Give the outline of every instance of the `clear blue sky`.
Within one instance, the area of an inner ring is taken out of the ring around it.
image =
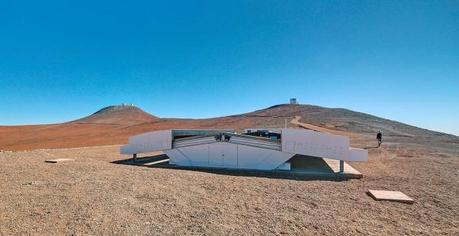
[[[246,112],[285,102],[291,97],[296,97],[301,103],[352,109],[426,128],[459,134],[459,1],[247,1],[90,1],[74,0],[39,1],[1,0],[0,8],[0,125],[49,123],[67,121],[87,115],[107,105],[123,103],[134,103],[148,112],[161,117],[210,117]]]

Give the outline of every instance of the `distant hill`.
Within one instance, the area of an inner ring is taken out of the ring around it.
[[[152,122],[158,120],[158,118],[150,114],[135,106],[131,105],[115,105],[103,108],[89,116],[71,122],[69,123],[91,124],[108,124],[131,125]]]
[[[447,134],[420,128],[395,121],[390,120],[359,112],[352,111],[347,109],[339,108],[328,108],[311,105],[302,105],[282,104],[236,116],[249,117],[288,117],[301,116],[301,120],[304,122],[324,127],[345,131],[357,133],[368,133],[373,134],[380,130],[387,135],[396,136],[404,136],[408,137],[419,136],[453,136]]]
[[[84,118],[60,124],[20,126],[0,126],[0,150],[26,150],[44,148],[62,148],[126,143],[129,136],[145,132],[156,130],[178,128],[193,128],[197,129],[214,128],[233,128],[239,130],[252,127],[284,127],[287,123],[289,127],[299,127],[298,124],[290,123],[295,119],[311,127],[315,127],[335,133],[347,135],[358,146],[364,147],[369,143],[374,142],[374,135],[380,129],[383,133],[385,142],[412,144],[442,148],[459,150],[459,138],[456,136],[420,128],[363,113],[340,108],[328,108],[311,105],[298,105],[283,104],[243,114],[206,119],[184,119],[160,118],[152,115],[135,106],[129,105],[119,105],[106,107]]]

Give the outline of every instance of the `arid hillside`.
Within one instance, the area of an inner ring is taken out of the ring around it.
[[[61,124],[26,126],[0,127],[0,150],[37,150],[0,153],[0,235],[34,234],[143,235],[225,235],[229,234],[250,235],[458,235],[459,194],[459,137],[419,128],[377,117],[344,109],[335,109],[306,105],[280,105],[239,115],[207,119],[175,119],[154,117],[133,106],[111,106],[82,119]],[[248,127],[282,127],[295,127],[340,134],[350,137],[353,146],[367,148],[369,153],[369,162],[349,163],[365,176],[358,180],[280,178],[267,174],[252,175],[238,171],[218,172],[174,169],[131,165],[125,160],[132,157],[119,154],[120,145],[98,146],[98,145],[126,143],[129,136],[147,131],[174,128],[231,128],[242,129]],[[401,191],[414,199],[414,205],[396,202],[375,201],[365,193],[370,189]],[[384,143],[376,149],[375,134],[379,129],[384,133]],[[50,164],[44,160],[70,157],[73,161]]]
[[[269,108],[235,116],[236,117],[271,117],[276,118],[287,117],[289,118],[297,116],[301,117],[301,122],[314,125],[319,127],[323,127],[333,131],[343,131],[352,134],[357,134],[356,138],[372,138],[380,129],[384,135],[386,141],[401,143],[429,145],[434,144],[438,147],[451,147],[451,144],[459,148],[459,137],[452,135],[425,129],[420,128],[395,121],[378,117],[372,115],[340,108],[328,108],[310,105],[277,105]]]
[[[366,114],[343,109],[327,108],[309,105],[278,105],[248,113],[230,116],[206,119],[185,119],[159,118],[145,112],[140,108],[128,105],[106,107],[89,116],[77,120],[59,124],[20,126],[0,126],[0,150],[26,150],[50,148],[61,148],[118,144],[126,143],[129,136],[149,131],[174,128],[234,128],[239,130],[250,127],[284,127],[286,123],[289,127],[301,127],[305,128],[316,127],[321,131],[325,130],[333,133],[344,134],[350,137],[356,144],[363,140],[371,140],[378,130],[383,131],[385,142],[405,143],[412,145],[431,145],[446,151],[457,151],[459,146],[459,137],[420,128]],[[300,126],[294,122],[295,120],[306,125]]]
[[[106,124],[133,125],[142,123],[155,122],[158,118],[152,115],[145,112],[139,108],[135,106],[131,105],[121,105],[119,106],[109,106],[102,109],[87,117],[70,122],[70,123],[85,124]]]

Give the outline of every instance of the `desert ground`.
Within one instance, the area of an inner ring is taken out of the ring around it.
[[[102,109],[89,116],[72,121],[56,124],[13,126],[0,126],[0,150],[19,151],[50,148],[66,148],[120,144],[127,143],[128,137],[145,132],[166,129],[199,129],[220,128],[241,130],[245,128],[264,127],[284,127],[286,122],[288,127],[297,128],[310,128],[320,132],[324,131],[347,136],[357,140],[364,136],[363,141],[374,138],[379,129],[383,132],[385,140],[392,142],[423,145],[459,149],[459,137],[447,134],[424,129],[362,113],[340,108],[328,108],[310,105],[294,105],[282,104],[252,112],[229,116],[204,119],[160,118],[147,113],[135,106],[110,106]]]
[[[339,181],[272,178],[268,176],[245,176],[241,174],[220,174],[197,171],[144,167],[111,163],[130,157],[120,156],[118,145],[62,149],[48,149],[29,151],[0,153],[0,235],[29,234],[150,234],[158,235],[185,234],[219,235],[224,234],[247,235],[251,234],[348,235],[459,235],[459,158],[453,154],[418,149],[408,149],[389,143],[378,149],[370,149],[370,160],[366,163],[351,163],[365,175],[362,179]],[[366,194],[368,189],[400,190],[416,200],[414,204],[376,201]],[[45,159],[72,158],[74,162],[64,162],[55,164],[45,163]]]
[[[32,234],[41,235],[96,235],[100,234],[207,235],[277,235],[282,234],[305,235],[459,235],[459,137],[406,125],[402,123],[344,109],[335,109],[306,105],[281,105],[245,114],[207,119],[170,119],[153,116],[135,107],[109,107],[84,118],[60,124],[25,126],[0,126],[0,168],[0,235]],[[352,146],[369,149],[369,162],[349,163],[363,174],[363,178],[350,180],[302,178],[284,178],[267,174],[253,175],[242,172],[213,172],[116,164],[131,157],[119,155],[119,144],[127,143],[128,136],[152,130],[176,128],[216,128],[283,127],[287,121],[289,127],[304,128],[350,136]],[[414,199],[414,204],[373,200],[367,193],[368,189],[401,191]],[[376,149],[375,132],[382,129],[384,144]],[[44,160],[70,157],[75,161],[52,164]]]

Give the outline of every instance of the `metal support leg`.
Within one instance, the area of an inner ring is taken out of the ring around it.
[[[342,160],[340,160],[340,173],[344,173],[344,161]]]
[[[136,162],[137,158],[137,154],[133,154],[133,162]]]

